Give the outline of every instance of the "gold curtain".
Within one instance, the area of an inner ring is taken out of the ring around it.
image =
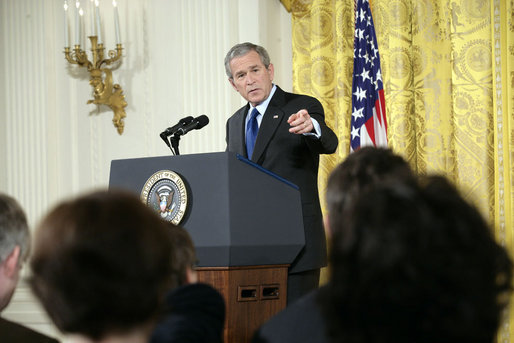
[[[371,5],[378,43],[385,91],[389,146],[396,152],[404,156],[419,174],[436,173],[443,174],[456,184],[467,199],[475,204],[494,227],[497,240],[512,252],[514,223],[513,215],[514,205],[514,61],[514,0],[372,0]],[[328,123],[339,136],[339,148],[336,154],[322,158],[319,179],[322,199],[328,173],[349,154],[352,73],[353,69],[354,0],[280,0],[292,15],[293,67],[293,84],[295,92],[313,95],[323,103]],[[510,323],[514,318],[512,305],[498,338],[507,342],[513,334]]]

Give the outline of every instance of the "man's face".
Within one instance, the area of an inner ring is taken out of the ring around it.
[[[267,69],[266,69],[257,52],[252,50],[245,55],[233,58],[230,62],[230,68],[232,73],[232,77],[229,81],[236,91],[253,106],[256,106],[267,98],[271,92],[274,73],[273,65],[271,63]]]

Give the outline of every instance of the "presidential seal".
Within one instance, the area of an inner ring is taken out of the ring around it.
[[[159,213],[163,219],[177,225],[181,222],[185,214],[188,202],[187,192],[185,184],[179,175],[172,171],[168,170],[162,170],[153,174],[146,182],[141,192],[141,200],[152,209]]]

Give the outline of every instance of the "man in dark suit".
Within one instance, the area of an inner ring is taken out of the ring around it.
[[[318,193],[317,180],[320,154],[330,154],[336,150],[338,142],[336,135],[325,123],[323,107],[319,101],[312,97],[285,92],[273,83],[274,68],[265,49],[251,43],[243,43],[235,46],[229,51],[225,59],[225,69],[231,85],[248,103],[228,119],[226,127],[227,150],[246,156],[254,162],[299,186],[301,195],[305,236],[305,247],[290,267],[288,278],[288,304],[317,287],[319,283],[320,268],[326,265],[326,244]]]
[[[9,196],[0,193],[0,312],[8,305],[17,286],[22,265],[27,258],[30,246],[30,235],[25,214],[16,200]],[[54,339],[46,336],[21,325],[4,319],[0,317],[0,340],[2,343],[21,342],[34,343],[49,343],[58,342]]]

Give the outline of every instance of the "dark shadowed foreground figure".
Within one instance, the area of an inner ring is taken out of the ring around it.
[[[33,256],[31,260],[32,277],[30,281],[32,289],[59,330],[66,334],[71,342],[147,342],[170,282],[172,263],[170,258],[171,242],[169,238],[167,223],[163,221],[137,198],[126,193],[110,191],[93,193],[62,203],[47,215],[37,229]]]
[[[326,222],[327,230],[329,234],[335,230],[339,230],[344,226],[345,218],[339,214],[339,207],[352,202],[364,191],[385,182],[393,180],[411,185],[416,184],[416,180],[407,162],[401,157],[394,154],[391,150],[380,148],[364,147],[348,156],[345,161],[337,166],[329,177],[326,196],[328,211],[331,217],[330,222]],[[284,343],[309,343],[313,342],[320,343],[327,342],[325,323],[317,300],[320,293],[327,286],[323,286],[302,297],[296,302],[264,324],[256,334],[253,342]]]
[[[0,194],[0,312],[4,310],[8,305],[17,286],[22,266],[29,254],[30,246],[30,233],[24,211],[15,199],[5,194]],[[57,342],[56,340],[39,333],[16,323],[0,318],[0,342],[5,343],[16,343],[20,342],[33,343],[48,343]]]
[[[331,209],[330,219],[333,232],[331,256],[331,281],[323,291],[320,299],[332,342],[358,343],[441,342],[475,342],[492,343],[499,325],[502,310],[506,306],[511,289],[512,265],[507,253],[494,239],[490,230],[477,210],[468,204],[443,177],[430,177],[419,188],[396,183],[385,184],[361,194],[355,202]],[[345,218],[344,225],[334,229],[331,222],[336,215]]]
[[[169,232],[172,242],[172,248],[171,252],[173,264],[172,283],[171,291],[166,295],[166,305],[163,315],[152,334],[150,343],[221,343],[223,339],[223,334],[225,315],[225,303],[220,293],[207,284],[198,283],[195,269],[196,261],[196,254],[192,239],[186,230],[178,226],[169,223]]]

